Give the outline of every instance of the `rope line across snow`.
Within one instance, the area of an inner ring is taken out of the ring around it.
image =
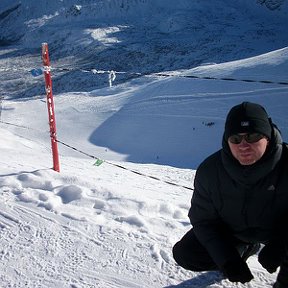
[[[136,170],[130,169],[122,165],[110,162],[110,161],[103,160],[95,156],[85,152],[64,142],[57,139],[56,141],[61,144],[67,147],[68,148],[78,152],[88,157],[96,160],[96,162],[94,165],[98,166],[102,164],[104,162],[115,167],[128,171],[132,173],[158,181],[171,185],[182,188],[190,190],[195,190],[191,187],[187,187],[189,186],[182,185],[169,181],[161,179],[155,176],[145,174],[140,172]],[[15,126],[20,128],[38,131],[38,130],[25,126],[12,123],[0,120],[0,123],[2,123],[6,125]]]
[[[263,80],[244,79],[231,78],[229,77],[219,77],[221,78],[210,76],[206,76],[188,75],[174,75],[163,73],[156,73],[155,75],[162,77],[178,77],[194,79],[213,80],[230,81],[234,81],[252,83],[272,84],[284,85],[288,85],[288,81],[281,81]]]
[[[170,77],[175,77],[195,79],[209,80],[226,81],[244,82],[249,83],[273,84],[280,85],[288,85],[288,81],[278,81],[266,79],[258,80],[245,78],[247,79],[242,79],[230,77],[218,77],[210,76],[188,75],[178,75],[159,72],[161,73],[148,74],[137,72],[128,72],[122,71],[104,70],[90,69],[72,68],[63,68],[59,67],[57,68],[52,68],[53,71],[67,72],[78,71],[85,73],[100,74],[106,74],[110,75],[112,72],[115,76],[118,74],[127,74],[137,76],[143,76]],[[41,68],[37,68],[29,71],[32,75],[32,76],[36,77],[42,75],[41,71],[43,70]]]
[[[136,170],[130,169],[126,167],[119,164],[114,163],[104,160],[101,159],[93,155],[89,154],[74,147],[59,140],[55,140],[59,143],[65,146],[89,157],[98,161],[102,161],[100,163],[104,162],[108,164],[133,173],[138,175],[142,176],[158,181],[163,182],[167,184],[182,188],[190,190],[195,190],[191,187],[187,187],[189,186],[182,185],[169,181],[161,179],[157,177],[145,174],[140,172]]]

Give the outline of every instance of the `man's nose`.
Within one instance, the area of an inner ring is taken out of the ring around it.
[[[242,148],[250,147],[249,143],[244,139],[246,138],[242,138],[241,142],[239,143],[239,147]]]

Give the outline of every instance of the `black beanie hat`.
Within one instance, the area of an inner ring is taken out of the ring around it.
[[[262,134],[271,139],[272,130],[271,121],[265,109],[261,105],[249,102],[243,102],[243,103],[235,106],[230,110],[227,116],[225,126],[225,131],[224,135],[226,141],[232,135],[242,133],[254,133],[256,132]]]

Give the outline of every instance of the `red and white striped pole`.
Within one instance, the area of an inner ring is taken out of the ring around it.
[[[58,147],[56,135],[56,126],[54,108],[54,103],[52,89],[52,82],[50,70],[51,70],[50,63],[48,48],[48,44],[46,43],[42,43],[42,57],[44,72],[45,84],[47,103],[49,122],[50,131],[51,143],[53,158],[53,170],[60,172],[59,156],[58,151]]]

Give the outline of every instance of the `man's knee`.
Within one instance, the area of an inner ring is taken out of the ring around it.
[[[187,253],[189,253],[189,252],[183,249],[183,245],[180,244],[182,244],[181,241],[178,241],[174,246],[172,250],[174,260],[175,260],[178,265],[187,270],[195,271],[191,265],[191,261],[188,260],[187,257]],[[189,261],[190,262],[190,266],[189,263]],[[185,255],[186,253],[186,257]]]
[[[183,267],[184,263],[183,262],[183,255],[182,255],[183,253],[182,248],[181,241],[178,242],[173,246],[172,251],[173,257],[177,264],[184,268],[186,267]]]
[[[185,269],[193,271],[205,271],[218,269],[214,263],[206,250],[199,242],[195,236],[193,230],[190,230],[180,241],[176,243],[172,249],[173,256],[177,264]]]

